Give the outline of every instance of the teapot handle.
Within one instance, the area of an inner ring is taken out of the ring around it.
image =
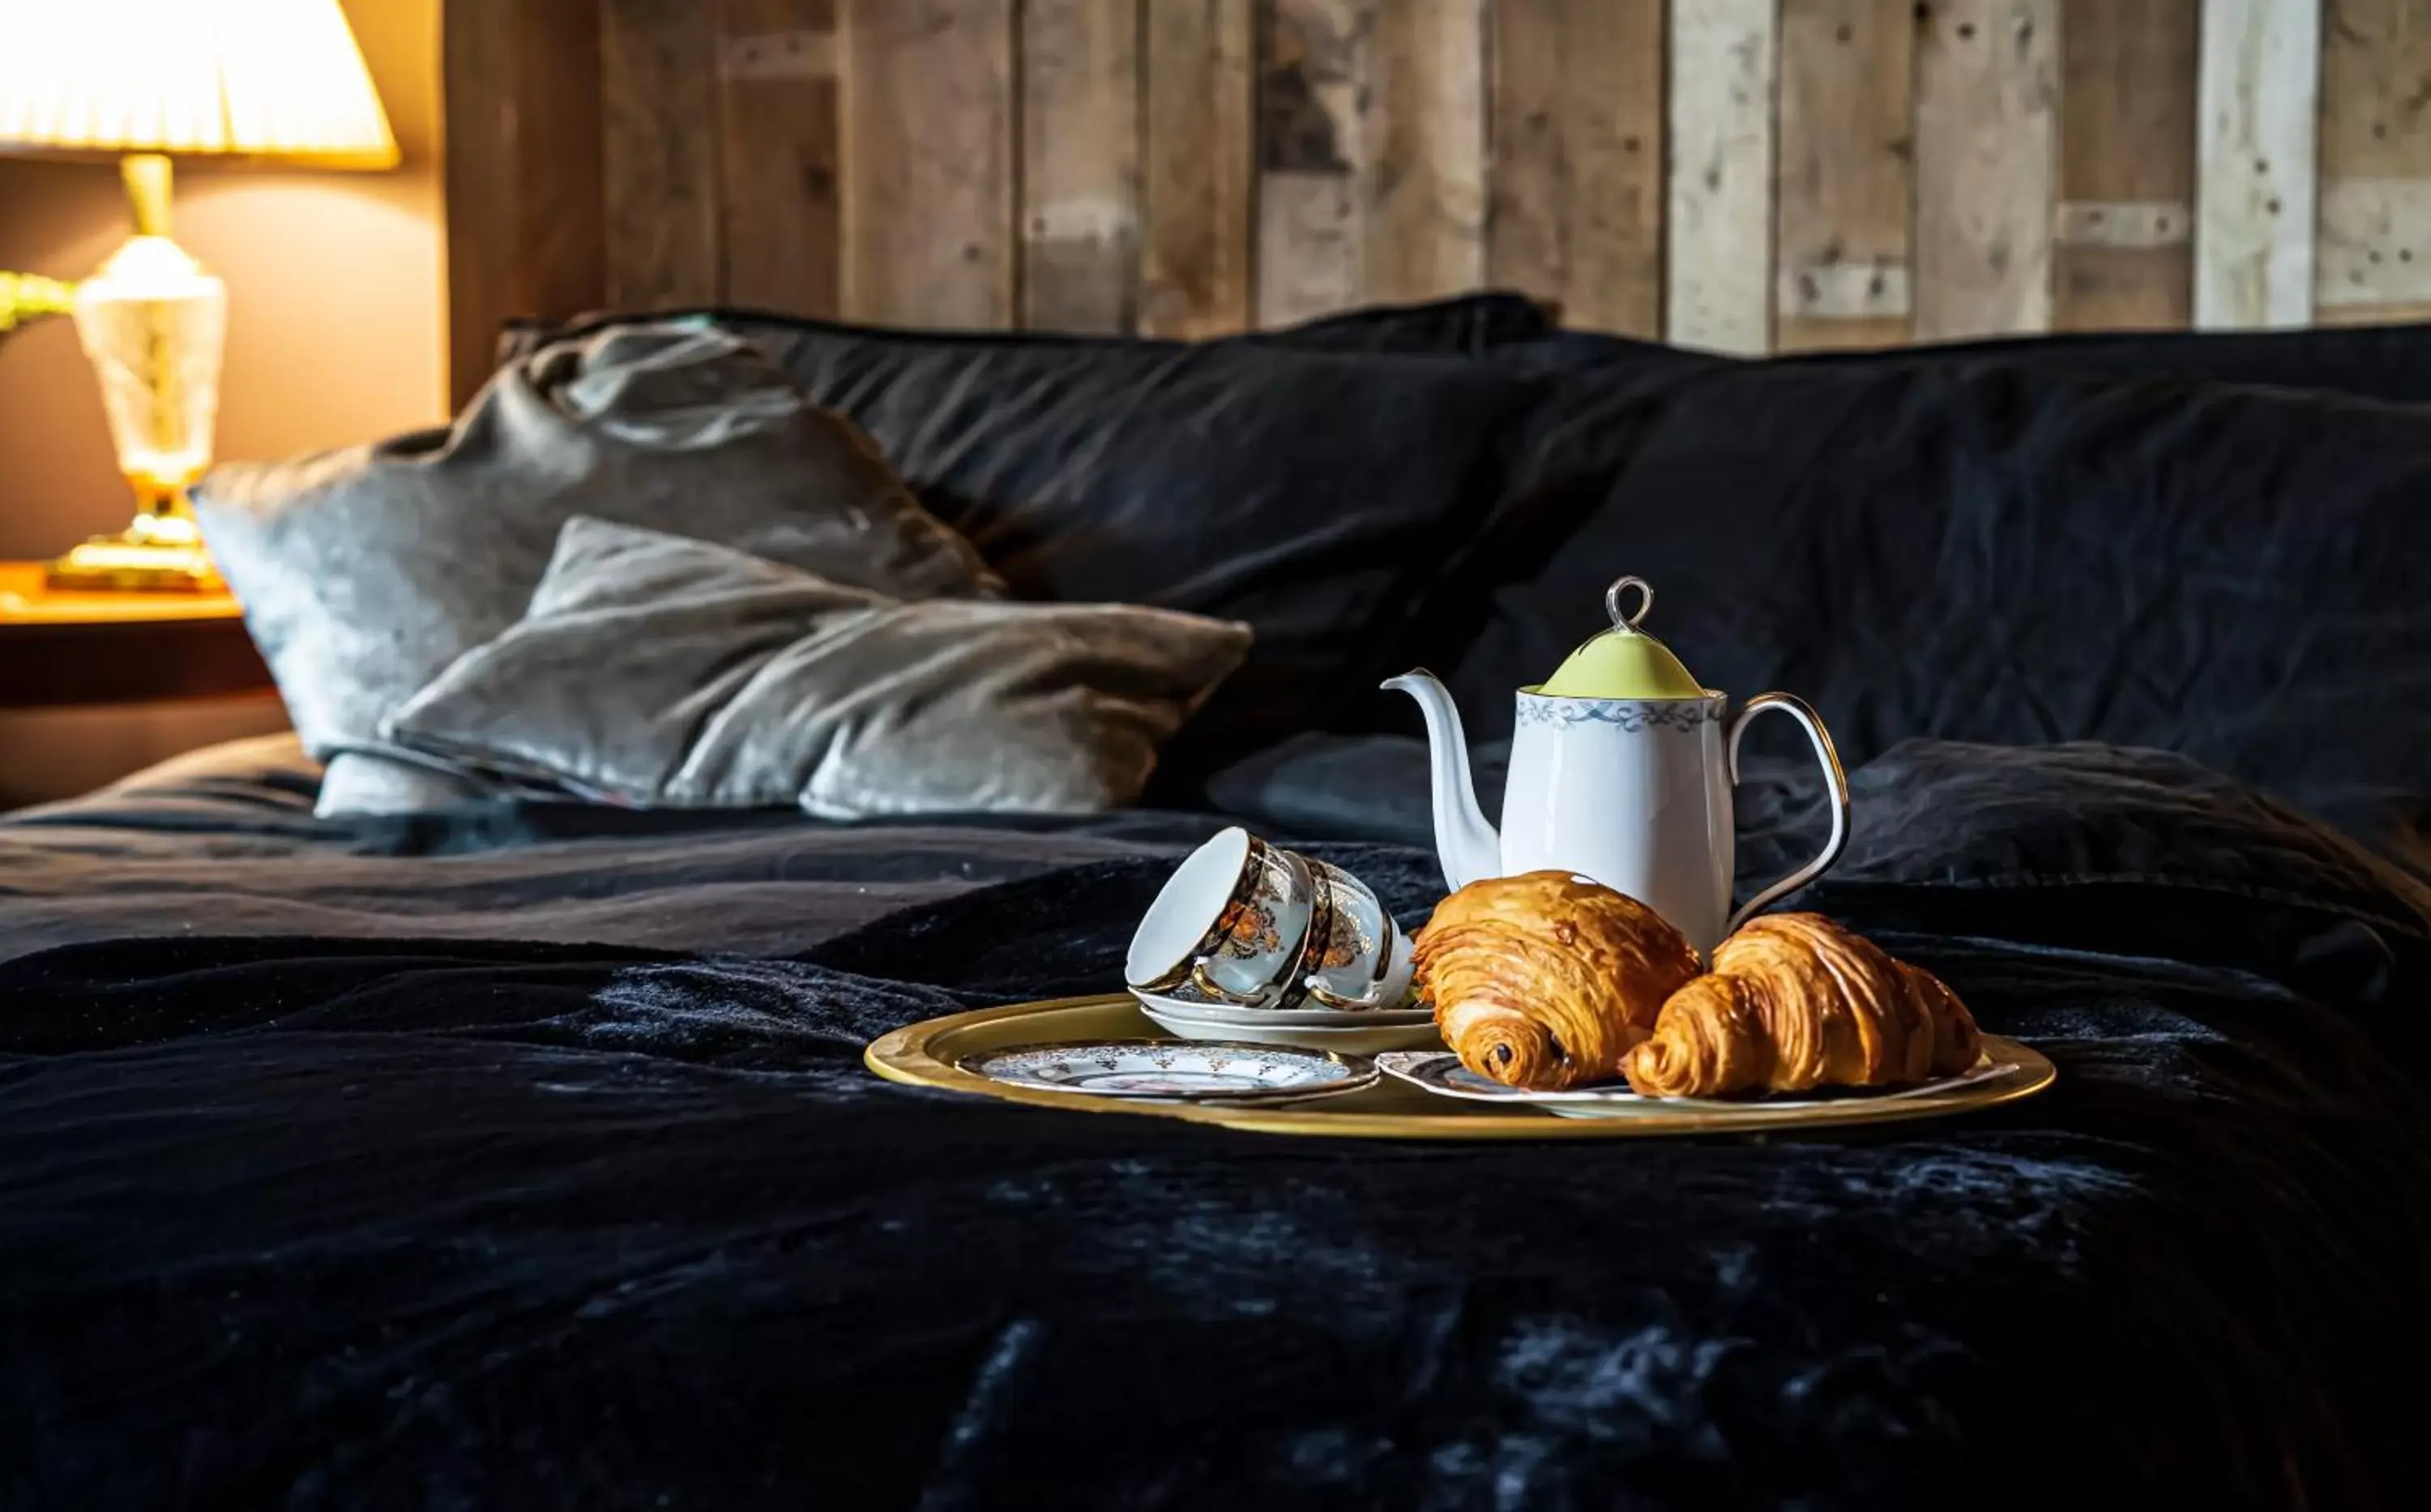
[[[1845,773],[1830,737],[1815,711],[1802,699],[1783,693],[1766,693],[1750,699],[1731,725],[1728,740],[1728,763],[1731,781],[1735,787],[1739,779],[1739,745],[1746,729],[1756,714],[1776,709],[1795,719],[1806,732],[1824,773],[1831,794],[1831,833],[1821,851],[1806,865],[1759,892],[1728,918],[1724,931],[1725,937],[1771,902],[1817,879],[1837,860],[1845,847],[1849,833],[1850,800]]]

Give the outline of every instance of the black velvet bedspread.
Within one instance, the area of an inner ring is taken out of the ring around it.
[[[1080,828],[820,827],[772,816],[658,834],[645,816],[498,812],[377,832],[312,827],[278,785],[115,796],[0,827],[0,1506],[1841,1507],[2094,1504],[2366,1507],[2418,1505],[2409,1378],[2431,1342],[2431,1123],[2421,1100],[2431,894],[2348,840],[2173,756],[2074,746],[2030,752],[1911,743],[1856,772],[1858,834],[1834,880],[1802,897],[1946,977],[1989,1029],[2038,1045],[2063,1071],[2046,1097],[1969,1119],[1813,1136],[1462,1147],[1303,1141],[987,1103],[878,1084],[858,1058],[879,1031],[970,1003],[1111,987],[1130,921],[1208,815],[1129,815]],[[1356,807],[1413,753],[1390,743],[1313,753],[1327,792],[1266,773],[1265,833]],[[1745,801],[1742,882],[1757,883],[1813,843],[1814,796],[1788,776],[1759,778]],[[1383,842],[1318,845],[1419,919],[1440,887],[1428,851]],[[1393,814],[1333,831],[1391,832]]]

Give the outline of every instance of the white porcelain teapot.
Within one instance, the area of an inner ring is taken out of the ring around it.
[[[1663,644],[1636,628],[1652,604],[1652,591],[1641,579],[1623,577],[1605,595],[1613,627],[1581,646],[1544,684],[1519,689],[1500,834],[1486,821],[1474,796],[1465,736],[1453,699],[1433,675],[1417,669],[1382,684],[1410,694],[1421,707],[1431,746],[1433,826],[1446,881],[1454,891],[1478,879],[1554,868],[1588,877],[1655,908],[1706,955],[1748,916],[1823,873],[1838,858],[1847,839],[1849,800],[1845,776],[1822,722],[1805,702],[1784,693],[1762,693],[1726,722],[1727,696],[1702,688]],[[1830,785],[1832,835],[1817,858],[1732,912],[1735,839],[1733,802],[1740,739],[1753,715],[1781,710],[1804,728]],[[1635,614],[1622,614],[1622,596],[1633,588],[1640,596]]]

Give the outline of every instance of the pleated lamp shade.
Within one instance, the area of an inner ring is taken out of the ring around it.
[[[224,155],[292,160],[328,167],[394,167],[398,151],[370,76],[337,0],[0,0],[0,150]]]

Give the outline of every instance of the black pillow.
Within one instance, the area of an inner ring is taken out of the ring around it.
[[[1248,343],[1337,350],[1482,356],[1558,334],[1549,309],[1521,294],[1489,291],[1414,304],[1370,306],[1316,318],[1297,325],[1225,338]]]
[[[1555,403],[1488,548],[1504,585],[1452,680],[1478,739],[1509,731],[1514,686],[1539,680],[1602,621],[1602,589],[1622,572],[1649,578],[1659,596],[1649,626],[1708,684],[1740,697],[1776,687],[1812,699],[1853,763],[1912,735],[2017,744],[2087,739],[2171,748],[2301,802],[2312,792],[2431,794],[2431,413],[2339,396],[2157,380],[2123,384],[2035,367],[1912,363],[1726,365],[1661,389],[1574,379]]]
[[[1549,311],[1524,294],[1504,291],[1487,291],[1420,303],[1363,307],[1292,326],[1217,338],[1217,342],[1333,350],[1475,356],[1556,335]],[[863,326],[764,311],[707,306],[664,311],[594,313],[565,323],[512,318],[501,325],[495,358],[500,366],[545,344],[606,326],[640,320],[699,320],[754,339],[780,355],[796,333],[925,345],[941,341],[1014,346],[1102,347],[1112,345],[1174,346],[1183,344],[1116,336],[1030,331],[944,332]]]
[[[1636,372],[1670,382],[1703,372],[1756,365],[1759,361],[1672,346],[1658,342],[1595,331],[1558,330],[1537,338],[1499,345],[1486,354],[1488,360],[1509,370],[1533,374],[1608,376],[1619,372]]]
[[[2117,378],[2173,378],[2327,392],[2401,402],[2431,402],[2431,324],[2384,327],[2259,331],[2105,332],[2025,336],[1874,350],[1835,350],[1782,354],[1771,363],[1842,367],[1879,365],[2026,365]],[[1747,360],[1667,347],[1654,343],[1594,332],[1565,331],[1493,348],[1491,359],[1524,371],[1578,373],[1622,368],[1680,378],[1701,371],[1753,365]]]
[[[1983,340],[1919,349],[1802,354],[1791,361],[1834,364],[1914,361],[1920,356],[1940,361],[2020,363],[2119,378],[2163,377],[2333,393],[2400,402],[2431,401],[2431,325],[2258,331],[2193,331],[2084,333]]]
[[[936,338],[914,344],[852,331],[801,331],[782,353],[787,367],[814,401],[846,414],[870,435],[918,497],[976,546],[1020,598],[1132,602],[1249,623],[1257,637],[1246,664],[1167,748],[1157,794],[1177,797],[1213,767],[1299,730],[1341,726],[1366,710],[1376,681],[1407,663],[1411,630],[1428,615],[1427,588],[1446,573],[1458,574],[1502,484],[1510,447],[1545,384],[1483,364],[1391,355],[1282,350],[1249,344],[1061,345]]]

